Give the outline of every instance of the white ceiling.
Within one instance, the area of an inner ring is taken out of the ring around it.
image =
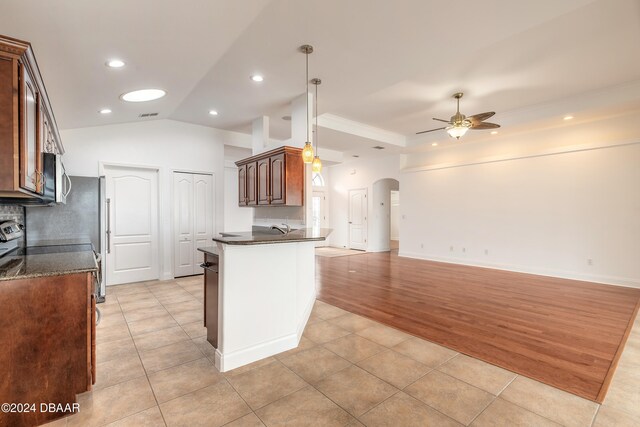
[[[290,122],[280,119],[289,113],[289,101],[304,92],[304,55],[296,51],[301,44],[310,43],[316,50],[310,57],[311,77],[322,77],[323,83],[319,89],[319,111],[407,136],[408,146],[429,145],[443,134],[414,137],[416,131],[439,127],[430,117],[449,118],[456,108],[450,94],[465,91],[460,110],[468,115],[486,111],[498,112],[492,121],[508,125],[510,116],[526,122],[532,106],[559,104],[572,109],[566,99],[581,100],[584,94],[597,93],[606,105],[607,91],[627,84],[640,95],[640,54],[640,3],[636,0],[543,0],[532,2],[485,0],[482,4],[441,0],[334,0],[312,1],[290,0],[220,0],[158,1],[150,0],[95,2],[67,0],[4,0],[0,23],[1,33],[32,42],[61,129],[134,121],[140,112],[160,112],[159,118],[170,118],[198,124],[249,133],[251,120],[264,115],[271,116],[271,138],[290,138]],[[388,148],[383,152],[402,151],[398,147],[328,129],[320,129],[321,145],[351,155],[377,144]],[[125,91],[144,87],[161,87],[169,92],[165,98],[142,105],[122,103],[117,97]],[[122,70],[107,69],[103,63],[112,56],[124,59],[128,65]],[[253,83],[248,76],[259,72],[266,77],[262,84]],[[101,116],[96,112],[106,106],[114,111],[110,116]],[[220,111],[216,118],[207,114],[210,108]]]

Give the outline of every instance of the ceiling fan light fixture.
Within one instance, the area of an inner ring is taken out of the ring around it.
[[[458,139],[463,136],[465,135],[469,128],[469,126],[465,126],[464,124],[458,124],[446,128],[446,130],[450,137]]]

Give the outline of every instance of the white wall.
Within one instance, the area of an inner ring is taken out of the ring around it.
[[[382,252],[390,250],[391,228],[391,190],[399,190],[399,182],[394,179],[386,178],[374,182],[372,187],[373,191],[371,196],[372,208],[369,212],[369,242],[367,250],[371,252]]]
[[[253,223],[254,208],[245,206],[241,208],[238,204],[239,193],[238,182],[238,168],[232,162],[231,165],[227,164],[224,171],[224,222],[223,231],[229,232],[234,231],[250,231]]]
[[[391,191],[391,195],[390,220],[390,240],[399,240],[400,211],[400,195],[399,191]]]
[[[510,270],[640,287],[640,144],[637,138],[640,128],[635,119],[614,118],[562,129],[553,129],[497,140],[493,143],[458,145],[449,150],[434,150],[433,154],[408,159],[410,166],[423,165],[403,172],[400,179],[402,192],[400,238],[400,255],[449,262],[495,267]]]
[[[329,245],[336,247],[348,247],[348,189],[368,188],[368,212],[374,212],[372,198],[374,181],[385,178],[399,179],[400,156],[393,155],[376,158],[360,159],[329,167],[331,181],[329,194],[331,203],[329,227],[334,230],[329,238]],[[368,217],[368,235],[371,240],[371,222]]]
[[[172,170],[207,172],[214,174],[215,186],[215,233],[223,229],[224,201],[224,144],[243,142],[250,144],[250,136],[171,120],[150,121],[67,130],[60,131],[65,148],[64,162],[69,175],[88,176],[99,176],[99,162],[157,167],[160,171],[160,228],[161,278],[168,279],[173,277],[173,263]]]

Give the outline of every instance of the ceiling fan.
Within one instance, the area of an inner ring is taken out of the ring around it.
[[[449,124],[449,126],[418,132],[415,134],[421,134],[446,129],[447,133],[452,137],[458,139],[464,135],[469,129],[477,130],[481,130],[499,128],[500,125],[493,123],[483,122],[495,114],[495,112],[488,112],[477,114],[467,117],[459,112],[459,106],[460,100],[463,96],[463,92],[459,92],[451,96],[457,100],[457,109],[456,114],[452,116],[448,121],[443,119],[433,118],[433,120],[444,122]]]

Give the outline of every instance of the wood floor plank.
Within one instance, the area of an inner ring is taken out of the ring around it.
[[[407,332],[597,402],[602,401],[640,303],[640,289],[621,287],[499,270],[403,258],[394,253],[368,253],[363,255],[338,257],[316,257],[318,299]]]

